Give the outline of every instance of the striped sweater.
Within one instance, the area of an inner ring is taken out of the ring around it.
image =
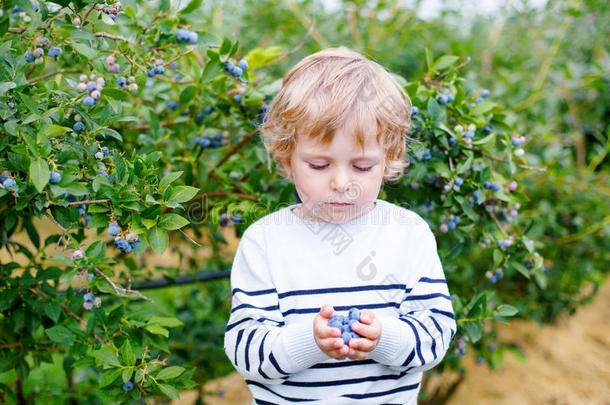
[[[298,204],[287,206],[260,219],[247,228],[239,242],[231,272],[232,308],[225,333],[224,350],[236,369],[244,378],[254,398],[253,404],[286,404],[304,402],[311,404],[416,404],[423,372],[437,365],[443,358],[456,331],[454,314],[434,235],[425,221],[414,212],[378,198],[373,209],[359,218],[338,224],[303,220],[292,211]],[[316,344],[313,334],[313,319],[324,304],[332,305],[337,313],[346,315],[351,307],[371,310],[382,323],[380,342],[365,360],[337,360],[326,355]]]

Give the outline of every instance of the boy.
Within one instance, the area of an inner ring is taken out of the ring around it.
[[[267,119],[261,128],[267,152],[277,161],[280,175],[293,180],[302,203],[285,207],[256,221],[242,235],[231,271],[232,308],[225,334],[225,352],[247,383],[254,398],[253,404],[279,404],[301,402],[316,404],[416,404],[423,372],[442,361],[456,330],[454,315],[434,236],[426,222],[414,212],[377,198],[383,180],[399,178],[405,165],[401,159],[405,149],[405,133],[410,123],[410,103],[404,91],[383,67],[344,47],[324,50],[304,58],[284,76],[282,88],[269,107]],[[327,325],[333,314],[347,315],[352,307],[360,310],[359,322],[353,322],[346,344],[339,328]]]

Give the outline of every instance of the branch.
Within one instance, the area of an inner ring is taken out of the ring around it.
[[[51,216],[47,210],[45,214],[62,232],[62,236],[58,240],[56,245],[59,246],[59,245],[61,241],[66,235],[69,230],[65,228],[60,224]],[[65,250],[70,241],[70,237],[68,233],[66,242],[64,246]]]
[[[489,154],[480,148],[472,145],[472,149],[479,151],[485,156],[493,160],[505,163],[507,162],[504,159],[498,158]],[[518,167],[531,170],[543,172],[546,172],[547,168],[545,167],[540,168],[536,167],[532,167],[527,165],[517,164]]]
[[[227,153],[215,166],[211,171],[220,166],[232,155],[238,150],[251,138],[260,130],[256,128],[253,130],[245,136],[244,136],[242,140],[229,151]]]
[[[27,28],[8,28],[7,32],[8,31],[10,33],[14,33],[19,34],[23,33],[26,29]]]
[[[95,1],[85,15],[81,24],[81,28],[83,26],[89,15],[96,6],[98,2],[96,1]]]
[[[127,289],[117,286],[112,279],[100,270],[94,266],[95,273],[102,277],[110,284],[117,296],[122,296],[126,294],[132,294],[136,295],[141,298],[150,302],[155,302],[150,298],[145,296],[138,291],[127,288]]]
[[[183,229],[177,229],[193,243],[194,243],[196,246],[201,247],[203,246],[194,240],[187,234],[183,231],[181,230]]]
[[[125,42],[129,42],[129,39],[126,38],[121,36],[109,34],[105,32],[98,32],[94,34],[97,37],[102,37],[111,39],[116,41],[117,40]]]
[[[76,201],[68,203],[68,206],[72,206],[84,204],[101,204],[108,203],[111,201],[108,199],[103,199],[101,200],[90,200]]]
[[[491,216],[498,226],[504,235],[505,237],[509,235],[507,233],[499,221],[494,214],[486,209],[486,213],[487,211],[490,216]]]
[[[81,71],[77,70],[72,70],[60,69],[60,70],[53,72],[48,72],[40,76],[33,78],[27,80],[27,83],[33,83],[35,82],[57,74],[70,73],[78,73]]]
[[[75,319],[80,322],[84,322],[84,320],[73,312],[71,310],[66,304],[60,302],[60,306],[71,316]],[[47,294],[42,291],[37,287],[34,287],[30,289],[30,290],[38,294],[43,297],[47,297]],[[103,339],[101,339],[94,331],[93,334],[96,340],[98,340],[101,344],[105,343]]]

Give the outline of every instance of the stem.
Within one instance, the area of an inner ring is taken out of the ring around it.
[[[155,302],[150,298],[145,296],[141,293],[139,291],[128,288],[123,288],[116,285],[112,279],[100,270],[94,266],[95,273],[102,277],[110,284],[117,296],[122,296],[126,294],[132,294],[136,295],[141,298],[150,302]]]
[[[117,40],[125,42],[129,42],[129,39],[126,38],[121,36],[109,34],[105,32],[98,32],[94,34],[97,37],[102,37],[114,40],[116,41]]]

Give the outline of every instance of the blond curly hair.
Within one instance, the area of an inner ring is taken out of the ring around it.
[[[276,162],[279,175],[288,179],[291,156],[295,149],[298,136],[308,136],[326,146],[331,144],[335,132],[341,128],[355,135],[358,144],[364,152],[366,130],[374,123],[377,129],[376,140],[386,153],[384,179],[389,182],[400,179],[408,163],[403,160],[411,114],[411,102],[405,91],[381,65],[346,47],[326,49],[305,57],[284,76],[281,89],[270,104],[260,129],[268,157],[268,169],[271,173],[271,156]]]

